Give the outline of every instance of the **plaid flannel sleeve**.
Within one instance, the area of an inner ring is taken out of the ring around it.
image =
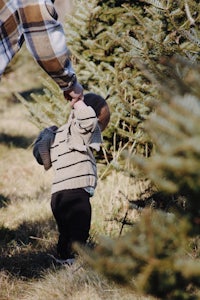
[[[62,25],[60,23],[57,19],[57,14],[51,0],[41,0],[29,1],[19,0],[19,15],[22,26],[22,30],[26,43],[28,49],[39,64],[52,78],[60,87],[64,91],[69,89],[76,81],[76,76],[70,61],[69,55],[69,51],[66,45],[66,40]]]

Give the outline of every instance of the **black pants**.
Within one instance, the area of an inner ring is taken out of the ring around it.
[[[64,190],[53,194],[51,200],[51,206],[53,214],[57,223],[59,233],[59,237],[57,247],[57,251],[60,258],[65,259],[73,257],[72,244],[74,242],[78,242],[82,244],[86,242],[89,235],[90,226],[91,220],[91,205],[89,200],[90,196],[84,189],[74,189],[70,190]]]

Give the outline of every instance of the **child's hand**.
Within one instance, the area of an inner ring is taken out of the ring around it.
[[[73,99],[70,103],[73,108],[74,106],[74,109],[79,109],[87,107],[88,106],[84,103],[83,99],[84,101],[84,96],[79,100],[74,102],[73,106],[72,103]]]
[[[75,109],[75,104],[79,102],[83,102],[84,98],[83,94],[82,97],[81,95],[78,99],[76,98],[72,98],[72,100],[70,102],[71,107],[74,107]]]
[[[71,102],[71,103],[75,103],[77,101],[81,100],[83,97],[83,87],[77,82],[76,82],[70,91],[64,91],[64,95],[65,99]],[[71,104],[72,106],[74,105],[72,104]]]

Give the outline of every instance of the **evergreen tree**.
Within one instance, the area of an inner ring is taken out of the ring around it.
[[[153,72],[155,78],[161,80],[171,75],[171,67],[162,64],[163,57],[169,58],[176,54],[186,57],[194,62],[199,60],[199,10],[198,1],[165,1],[161,0],[143,1],[100,1],[96,0],[80,1],[74,0],[75,7],[73,16],[67,17],[66,28],[70,34],[67,38],[68,44],[71,48],[80,80],[84,85],[86,89],[98,91],[104,95],[110,94],[109,104],[112,108],[112,122],[117,133],[117,141],[124,144],[128,141],[134,146],[133,151],[148,155],[152,145],[140,126],[152,110],[148,103],[154,98],[160,99],[157,86],[145,76],[141,69],[141,64],[149,67],[149,72]]]
[[[84,254],[90,265],[111,279],[134,290],[155,296],[161,299],[199,299],[200,295],[200,181],[199,165],[200,145],[199,139],[200,105],[200,88],[198,83],[200,79],[200,69],[189,62],[177,59],[171,61],[171,70],[179,65],[179,69],[184,76],[176,78],[167,79],[163,82],[164,86],[161,90],[162,101],[153,101],[154,111],[149,116],[143,126],[151,139],[154,146],[151,156],[147,158],[137,155],[124,153],[125,160],[133,164],[133,169],[137,167],[142,172],[142,176],[150,178],[159,191],[163,191],[165,196],[164,202],[168,195],[178,195],[184,198],[184,209],[173,212],[164,212],[144,209],[139,220],[129,232],[117,240],[106,238],[101,239],[95,251]],[[176,87],[172,91],[173,83]]]
[[[200,249],[194,251],[197,246],[197,241],[192,244],[194,248],[192,253],[190,248],[192,241],[189,245],[188,234],[189,228],[188,224],[184,218],[177,219],[173,214],[168,214],[157,211],[145,210],[142,215],[139,222],[135,224],[132,231],[117,240],[113,240],[107,237],[101,237],[99,244],[94,251],[82,252],[91,267],[104,274],[107,278],[140,294],[152,295],[159,299],[179,300],[182,299],[199,299],[200,294],[197,289],[200,287]]]
[[[82,29],[79,37],[76,33],[73,38],[73,54],[77,60],[79,75],[85,83],[88,89],[99,86],[105,94],[110,93],[111,97],[110,104],[116,109],[112,118],[119,127],[117,131],[119,136],[126,137],[130,143],[136,142],[132,148],[133,154],[124,158],[133,160],[133,170],[137,164],[143,172],[160,189],[170,194],[178,193],[187,198],[185,215],[169,218],[167,214],[151,212],[150,216],[143,213],[139,222],[130,233],[117,241],[108,238],[102,241],[95,251],[86,256],[91,265],[119,283],[127,285],[131,288],[165,299],[198,299],[199,295],[196,289],[200,286],[199,277],[200,264],[199,257],[199,191],[198,182],[199,178],[198,169],[198,105],[199,99],[198,84],[199,80],[197,67],[197,72],[191,72],[199,63],[199,8],[198,1],[159,1],[151,0],[131,3],[124,1],[90,1],[87,5],[87,10],[82,6],[77,9],[70,25],[77,32],[78,26]],[[191,236],[195,236],[194,244],[197,250],[193,259],[185,254],[187,250],[192,254],[192,249],[188,248],[192,241]],[[144,153],[151,158],[145,159],[134,154]],[[163,231],[161,226],[164,218]],[[148,119],[148,123],[143,122]]]
[[[169,64],[173,67],[178,67],[183,77],[168,79],[164,81],[164,85],[162,97],[162,102],[158,102],[154,103],[154,111],[144,125],[145,130],[151,138],[155,151],[149,159],[145,160],[138,156],[132,156],[131,158],[147,177],[151,179],[158,188],[160,190],[164,191],[169,194],[178,194],[184,196],[187,200],[187,208],[184,214],[192,225],[191,234],[200,235],[200,167],[199,163],[200,153],[200,144],[199,140],[200,134],[199,128],[200,116],[200,88],[199,84],[200,78],[200,67],[185,60],[181,60],[177,58],[172,60]],[[173,91],[170,89],[175,84]]]

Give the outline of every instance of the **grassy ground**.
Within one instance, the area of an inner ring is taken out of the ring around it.
[[[128,299],[151,299],[147,297],[140,297],[106,280],[85,265],[83,258],[79,257],[76,263],[71,267],[57,267],[49,255],[54,252],[57,239],[57,229],[50,208],[50,188],[52,175],[51,171],[45,172],[42,167],[37,164],[33,157],[31,145],[38,132],[37,128],[33,126],[28,119],[28,114],[24,107],[16,99],[13,95],[14,92],[19,92],[27,97],[32,90],[37,91],[41,89],[39,76],[40,72],[25,50],[22,50],[23,55],[17,63],[14,73],[9,73],[3,78],[0,88],[0,170],[1,174],[0,191],[0,300],[43,300],[68,299],[73,300]],[[92,199],[92,210],[93,208],[91,235],[97,238],[97,234],[119,236],[120,226],[114,221],[110,221],[110,216],[122,210],[119,194],[120,190],[127,194],[131,193],[136,196],[138,191],[142,188],[140,183],[134,185],[121,175],[113,173],[104,181],[100,181],[95,195]]]

